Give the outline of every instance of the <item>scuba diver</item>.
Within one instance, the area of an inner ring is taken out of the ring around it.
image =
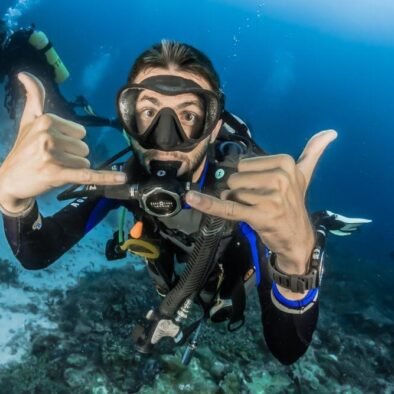
[[[281,363],[290,364],[306,353],[318,320],[318,297],[323,271],[324,243],[328,231],[347,236],[369,220],[348,218],[328,211],[318,212],[310,216],[306,209],[304,199],[314,168],[327,145],[336,138],[336,132],[331,130],[318,133],[308,142],[298,162],[287,155],[269,155],[254,142],[246,125],[225,109],[225,97],[220,88],[219,77],[208,57],[192,46],[171,41],[162,41],[140,55],[132,67],[126,85],[120,89],[117,99],[117,109],[130,146],[93,171],[87,159],[88,147],[82,140],[86,132],[82,125],[44,112],[44,87],[35,76],[24,73],[17,75],[26,90],[27,97],[16,143],[0,168],[0,209],[3,214],[6,237],[15,256],[26,269],[42,269],[49,266],[76,244],[112,210],[119,208],[123,216],[130,211],[136,220],[130,231],[125,231],[123,222],[106,245],[106,257],[111,260],[124,258],[128,251],[144,258],[148,272],[162,300],[158,306],[148,311],[135,328],[132,335],[137,351],[148,354],[159,351],[162,344],[187,345],[182,362],[187,366],[198,342],[198,337],[205,322],[227,322],[228,331],[235,331],[244,324],[245,301],[249,290],[257,285],[261,309],[261,317],[265,340],[271,352]],[[42,217],[35,197],[65,184],[75,184],[59,195],[58,199],[74,198],[72,202],[50,217]],[[134,154],[126,160],[118,160],[131,150]],[[199,315],[194,320],[192,310],[197,307]]]
[[[87,101],[83,96],[78,96],[74,102],[68,102],[60,92],[59,85],[69,78],[69,72],[46,35],[41,31],[36,30],[34,25],[12,32],[8,30],[6,22],[0,19],[0,83],[7,77],[4,104],[11,119],[15,119],[18,100],[24,96],[23,89],[16,76],[18,72],[27,71],[38,77],[43,84],[46,92],[45,103],[45,112],[49,112],[82,124],[87,127],[112,127],[120,129],[120,125],[117,119],[108,119],[96,115]],[[77,112],[79,107],[81,113]]]

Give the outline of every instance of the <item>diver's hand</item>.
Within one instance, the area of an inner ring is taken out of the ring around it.
[[[288,155],[276,155],[244,159],[239,162],[237,173],[231,175],[228,180],[229,189],[223,192],[220,199],[195,192],[189,192],[186,197],[187,203],[199,211],[226,219],[246,222],[256,231],[264,244],[277,254],[277,265],[283,271],[289,274],[304,274],[314,245],[314,234],[305,205],[305,194],[317,162],[327,146],[338,136],[334,130],[326,130],[315,135],[309,140],[297,163]]]
[[[45,90],[40,81],[32,75],[27,73],[21,73],[17,76],[26,89],[26,103],[22,116],[16,142],[0,168],[0,204],[8,211],[12,213],[22,211],[24,207],[28,206],[31,199],[52,189],[69,183],[106,185],[126,183],[125,173],[107,171],[98,171],[90,170],[90,163],[88,159],[89,149],[86,143],[82,141],[86,134],[85,128],[81,125],[52,114],[44,114],[44,108]]]

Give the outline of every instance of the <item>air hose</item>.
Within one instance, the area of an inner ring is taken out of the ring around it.
[[[195,299],[204,287],[215,266],[216,260],[216,254],[229,222],[219,217],[204,215],[202,221],[199,232],[192,251],[188,257],[185,268],[175,286],[166,296],[158,308],[151,309],[135,329],[132,336],[137,350],[143,353],[150,353],[155,351],[155,345],[164,338],[170,338],[177,344],[182,344],[188,335],[187,329],[182,330],[181,323],[187,319],[189,310]],[[235,171],[236,160],[225,162],[216,169],[215,176],[221,174],[220,182],[217,182],[213,195],[217,198],[226,187],[228,176]]]
[[[220,218],[212,216],[206,216],[200,230],[200,234],[197,239],[195,245],[186,265],[185,269],[176,285],[167,295],[159,307],[160,314],[166,317],[172,317],[184,302],[188,298],[193,294],[199,291],[205,284],[207,278],[211,271],[211,266],[225,227],[226,221]]]
[[[164,338],[172,338],[175,343],[180,343],[186,338],[180,326],[181,321],[186,319],[189,311],[194,299],[199,293],[204,286],[214,266],[215,256],[224,231],[226,227],[226,220],[220,218],[206,215],[203,219],[203,223],[200,229],[200,233],[197,239],[184,270],[180,278],[174,288],[170,291],[157,309],[149,311],[145,318],[135,329],[132,336],[137,350],[143,353],[152,353],[156,344]]]

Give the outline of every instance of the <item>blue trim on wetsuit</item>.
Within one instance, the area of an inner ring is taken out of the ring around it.
[[[206,160],[204,168],[202,174],[198,183],[198,190],[201,191],[204,185],[206,177],[208,170],[208,160]],[[185,202],[183,206],[182,205],[182,209],[191,209],[190,205],[189,205]]]
[[[305,297],[299,300],[290,300],[284,297],[279,291],[275,282],[272,283],[272,288],[273,294],[279,303],[291,309],[300,309],[304,308],[314,301],[315,298],[318,293],[318,288],[310,289],[308,292]]]
[[[246,223],[244,222],[240,222],[239,226],[242,233],[245,236],[249,243],[251,250],[254,265],[256,274],[256,285],[259,285],[261,281],[261,274],[259,254],[257,246],[257,239],[256,234],[252,228]]]
[[[107,214],[111,210],[119,207],[121,202],[116,200],[110,199],[103,197],[98,202],[92,211],[85,225],[85,229],[84,230],[85,234],[87,233],[97,225]]]

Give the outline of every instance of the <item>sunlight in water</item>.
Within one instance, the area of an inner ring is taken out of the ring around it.
[[[311,26],[319,30],[331,33],[345,38],[358,40],[378,42],[388,44],[394,44],[394,24],[392,23],[394,16],[394,2],[390,0],[355,0],[351,1],[329,0],[312,1],[308,0],[293,0],[291,1],[283,0],[219,0],[225,3],[250,10],[255,8],[257,17],[264,19],[264,17],[275,18],[281,20],[306,26]]]
[[[39,3],[39,0],[16,0],[15,5],[8,8],[4,16],[4,20],[6,21],[8,28],[13,29],[15,29],[18,25],[18,20],[23,14],[25,12],[30,9],[31,9],[31,7]]]

